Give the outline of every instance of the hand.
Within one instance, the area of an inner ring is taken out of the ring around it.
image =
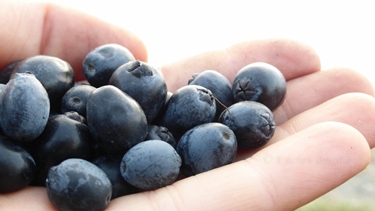
[[[259,61],[271,63],[280,69],[287,80],[287,95],[284,103],[274,113],[278,128],[269,144],[261,149],[252,151],[241,151],[236,162],[230,165],[178,181],[170,186],[156,190],[117,198],[110,202],[108,210],[255,210],[293,210],[315,199],[346,181],[365,168],[370,161],[370,150],[375,144],[374,89],[368,80],[353,70],[341,68],[320,71],[319,57],[309,46],[289,40],[258,40],[239,43],[225,49],[204,53],[161,67],[171,92],[186,84],[192,73],[209,69],[220,71],[231,80],[239,69],[249,63]],[[0,14],[7,18],[0,19],[1,30],[0,35],[0,69],[12,61],[38,54],[46,54],[56,56],[69,62],[74,68],[79,79],[83,79],[80,65],[85,54],[96,46],[106,43],[118,43],[130,49],[137,59],[147,61],[147,54],[143,43],[135,36],[127,31],[71,9],[44,3],[25,3],[0,1]],[[0,195],[0,207],[15,210],[54,210],[47,197],[45,187],[29,187],[13,193]]]

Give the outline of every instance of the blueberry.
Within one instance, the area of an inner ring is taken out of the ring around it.
[[[69,111],[75,111],[81,115],[81,116],[86,117],[86,110],[87,100],[92,91],[94,91],[96,88],[92,86],[88,85],[78,85],[80,86],[75,86],[71,88],[66,92],[62,98],[61,105],[61,112],[63,113]]]
[[[111,182],[112,186],[112,195],[111,199],[114,199],[123,196],[135,193],[139,190],[137,188],[131,185],[124,180],[120,172],[121,157],[120,159],[116,159],[110,158],[106,156],[102,156],[94,159],[92,162],[94,164],[104,171]]]
[[[43,55],[38,55],[27,58],[23,60],[15,67],[13,71],[12,76],[16,73],[32,72],[35,76],[41,83],[47,91],[51,106],[51,110],[59,111],[60,109],[61,99],[65,92],[71,88],[74,84],[75,78],[73,69],[69,63],[56,57]]]
[[[217,110],[215,118],[216,120],[218,117],[225,108],[231,106],[233,103],[232,85],[226,77],[220,73],[216,71],[212,70],[206,70],[202,72],[197,74],[192,75],[192,77],[188,82],[189,85],[199,85],[204,87],[210,90],[215,98],[217,98],[217,100],[221,103],[216,103]],[[219,104],[222,103],[223,105]]]
[[[4,193],[9,192],[20,190],[29,185],[34,176],[35,170],[35,164],[34,160],[30,154],[24,149],[20,147],[6,137],[0,135],[0,193]]]
[[[128,49],[123,46],[116,44],[106,44],[98,47],[89,52],[84,59],[82,65],[84,74],[87,80],[92,86],[97,87],[108,85],[110,78],[115,70],[122,65],[130,61],[134,61],[135,59],[132,53]]]
[[[13,70],[15,67],[21,60],[17,60],[15,61],[14,61],[9,64],[4,68],[1,70],[0,71],[0,83],[5,84],[9,81],[12,74]]]
[[[76,158],[72,158],[64,161],[58,165],[53,167],[49,170],[46,182],[47,192],[48,197],[51,202],[58,210],[65,211],[100,211],[105,209],[110,202],[112,189],[111,182],[103,171],[95,165],[85,160]]]
[[[238,147],[244,149],[254,149],[262,146],[266,144],[272,137],[274,133],[275,129],[275,123],[273,115],[271,111],[264,105],[260,103],[252,101],[244,101],[236,103],[231,106],[221,114],[218,121],[228,126],[235,134],[237,139]]]
[[[123,156],[126,151],[136,144],[144,140],[147,132],[147,119],[140,105],[131,97],[112,85],[107,85],[98,88],[92,92],[88,99],[87,105],[86,116],[88,126],[92,135],[105,150],[110,152],[110,154]]]
[[[234,132],[228,127],[220,123],[208,123],[197,126],[189,130],[182,136],[177,145],[176,150],[182,159],[182,172],[187,176],[195,175],[210,170],[229,164],[233,162],[237,152],[237,141]]]
[[[181,158],[170,144],[160,140],[148,140],[138,144],[133,147],[123,156],[120,168],[120,171],[123,177],[127,182],[136,187],[143,190],[152,190],[172,184],[176,180],[180,170],[181,162]]]
[[[110,79],[109,84],[117,87],[121,90],[126,93],[138,102],[144,111],[148,121],[150,124],[155,118],[164,104],[167,96],[167,86],[161,71],[147,63],[143,62],[136,60],[138,61],[131,61],[121,66],[115,71]]]
[[[163,116],[164,116],[167,106],[168,103],[170,99],[173,94],[172,92],[168,91],[167,92],[167,93],[165,101],[158,114],[155,118],[153,122],[152,122],[149,124],[159,125]]]
[[[38,138],[34,140],[31,153],[37,165],[35,178],[32,182],[33,185],[44,186],[48,171],[52,167],[69,158],[75,158],[90,159],[93,141],[87,126],[81,122],[75,119],[63,114],[57,114],[50,117],[44,131]]]
[[[0,122],[0,128],[5,135],[19,142],[29,143],[40,135],[43,131],[47,123],[50,110],[50,105],[47,93],[41,83],[37,80],[33,74],[25,73],[17,73],[6,85],[1,92],[0,97],[0,111],[1,115]]]
[[[67,116],[69,118],[85,125],[87,125],[87,121],[86,121],[85,117],[81,116],[78,112],[72,111],[66,111],[68,112],[64,112],[63,115]]]
[[[149,125],[147,134],[145,138],[145,140],[162,140],[168,143],[172,146],[175,147],[176,145],[176,140],[173,135],[166,127],[155,125]]]
[[[205,123],[212,122],[214,119],[216,111],[216,103],[211,91],[201,86],[195,85],[186,85],[177,90],[171,97],[166,106],[166,109],[161,121],[160,125],[166,127],[171,131],[175,138],[179,138],[188,130],[198,125]]]
[[[232,88],[234,99],[238,102],[247,100],[259,102],[265,105],[272,111],[279,107],[284,100],[286,93],[286,82],[284,77],[280,70],[274,66],[267,63],[260,62],[256,62],[248,65],[239,70],[234,79],[233,83]]]

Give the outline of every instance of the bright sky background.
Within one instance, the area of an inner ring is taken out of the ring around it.
[[[282,37],[301,41],[313,47],[320,55],[323,69],[338,66],[344,66],[358,70],[375,82],[375,76],[371,75],[375,68],[375,13],[372,1],[359,0],[353,1],[342,0],[318,1],[285,0],[281,1],[273,0],[245,0],[241,1],[237,0],[220,1],[204,0],[175,1],[163,0],[154,1],[150,0],[139,0],[125,1],[115,0],[95,1],[73,0],[51,0],[72,6],[130,30],[139,36],[146,44],[149,54],[149,62],[156,65],[179,59],[205,51],[225,47],[244,40]]]

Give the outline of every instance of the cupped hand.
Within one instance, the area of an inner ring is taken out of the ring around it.
[[[239,69],[252,62],[261,61],[272,64],[281,70],[287,81],[287,93],[285,101],[274,113],[277,125],[275,135],[268,144],[260,149],[249,151],[240,151],[235,163],[191,177],[180,180],[169,186],[155,190],[121,197],[111,201],[108,210],[241,210],[293,210],[315,199],[343,183],[364,169],[370,161],[370,148],[375,147],[375,117],[373,113],[375,108],[374,91],[372,84],[360,74],[352,70],[344,68],[337,68],[321,71],[319,57],[310,46],[290,40],[280,39],[245,41],[226,48],[207,52],[160,67],[163,73],[170,91],[174,91],[187,83],[188,78],[194,73],[209,69],[220,71],[231,81]],[[126,46],[139,60],[147,61],[147,53],[144,44],[133,34],[125,30],[69,8],[46,3],[32,3],[12,1],[0,1],[0,12],[6,19],[0,19],[1,30],[0,35],[0,69],[12,61],[38,54],[44,54],[56,56],[69,62],[75,70],[78,79],[83,79],[81,64],[84,57],[94,47],[107,43],[116,43]],[[0,207],[11,210],[55,210],[47,197],[45,187],[28,187],[20,191],[0,195]]]

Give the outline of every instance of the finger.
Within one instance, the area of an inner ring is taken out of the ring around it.
[[[237,71],[246,65],[253,62],[267,62],[279,68],[283,73],[287,80],[290,80],[320,70],[320,61],[315,51],[310,47],[301,43],[285,39],[269,39],[267,40],[258,40],[242,42],[229,47],[228,48],[204,53],[160,67],[164,74],[170,91],[174,91],[180,87],[187,84],[188,79],[195,73],[210,69],[219,71],[232,82]]]
[[[70,63],[77,74],[77,80],[83,80],[82,66],[82,62],[86,54],[91,50],[100,45],[110,43],[116,43],[125,46],[134,54],[135,58],[143,61],[147,61],[147,53],[143,42],[133,34],[121,28],[70,8],[46,2],[14,1],[0,1],[0,12],[4,18],[0,18],[0,26],[3,28],[0,31],[0,70],[11,62],[17,60],[23,59],[30,56],[38,54],[44,54],[58,57]]]
[[[5,194],[0,194],[0,208],[8,208],[14,211],[22,211],[26,210],[33,211],[52,211],[57,210],[48,199],[47,192],[44,187],[30,187],[25,188],[20,191],[16,191],[11,193]]]
[[[314,73],[290,80],[287,83],[287,91],[285,99],[282,105],[274,111],[274,115],[277,125],[281,124],[300,113],[304,111],[319,105],[330,99],[343,94],[353,92],[360,92],[374,96],[374,87],[370,81],[360,73],[350,69],[344,68],[334,68],[324,71],[314,72]]]
[[[254,150],[239,150],[237,154],[236,160],[241,160],[249,157],[267,147],[282,140],[287,137],[305,129],[315,124],[328,121],[334,121],[347,124],[355,128],[362,133],[371,148],[375,148],[375,116],[372,114],[375,109],[375,99],[371,96],[361,93],[349,93],[347,94],[341,95],[326,102],[318,106],[301,113],[282,124],[277,126],[273,138],[264,146]]]
[[[375,98],[366,94],[358,93],[349,93],[347,94],[341,95],[318,106],[304,112],[298,115],[281,125],[280,126],[270,144],[278,141],[288,136],[320,122],[331,121],[335,121],[344,123],[350,125],[355,128],[360,132],[361,132],[368,142],[371,148],[375,147],[375,117],[372,112],[375,111]]]
[[[116,199],[111,202],[108,210],[192,210],[234,210],[238,211],[245,210],[293,210],[311,201],[341,184],[365,168],[370,160],[370,151],[364,137],[356,130],[345,124],[330,122],[312,126],[289,137],[259,152],[251,158],[179,181],[168,187]]]

